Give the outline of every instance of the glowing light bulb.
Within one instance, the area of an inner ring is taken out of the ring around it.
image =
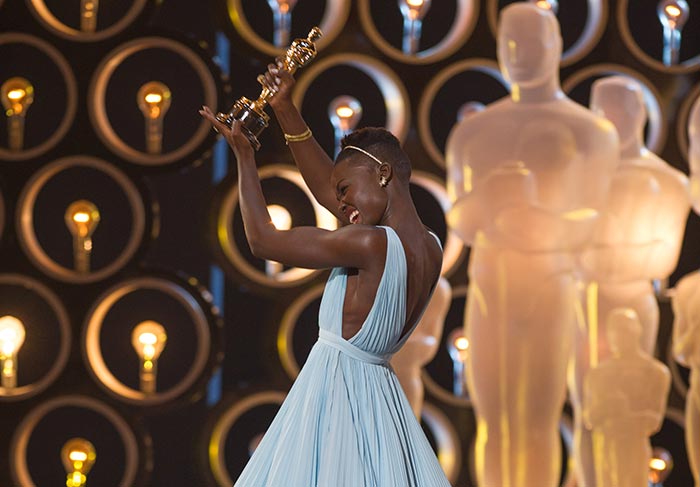
[[[413,19],[422,20],[425,16],[430,7],[431,0],[399,0],[399,7],[402,13],[406,16],[408,16]]]
[[[268,205],[267,208],[271,218],[273,224],[277,230],[285,231],[290,229],[292,224],[292,218],[290,214],[287,209],[279,205],[272,204],[274,205]]]
[[[137,103],[145,119],[146,133],[146,149],[149,154],[158,154],[162,153],[163,120],[171,104],[172,95],[167,85],[157,81],[151,81],[146,83],[138,90],[137,97]]]
[[[20,77],[14,77],[5,81],[0,88],[3,105],[6,111],[6,116],[19,115],[24,114],[33,102],[34,90],[33,86],[27,79]]]
[[[415,54],[419,47],[422,29],[422,22],[429,9],[431,4],[431,0],[398,0],[399,8],[404,19],[402,49],[405,54]]]
[[[664,31],[663,61],[664,65],[669,66],[678,64],[681,41],[682,36],[681,32],[689,16],[689,6],[685,0],[661,0],[657,6],[657,16],[663,27]]]
[[[268,4],[273,13],[273,23],[274,27],[273,38],[274,45],[277,47],[284,47],[288,45],[290,41],[291,21],[291,13],[297,2],[297,0],[268,0]]]
[[[662,487],[664,481],[670,474],[673,468],[673,460],[669,451],[660,447],[653,447],[652,454],[649,463],[649,477],[650,487]]]
[[[81,22],[81,31],[91,33],[96,31],[97,21],[97,13],[99,4],[99,0],[81,0],[81,10],[80,14]]]
[[[459,397],[468,397],[468,392],[466,386],[466,376],[465,372],[469,349],[470,344],[468,339],[464,335],[463,329],[457,328],[450,333],[447,338],[447,346],[448,352],[453,362],[453,393]]]
[[[25,328],[21,320],[13,316],[7,315],[0,318],[0,364],[1,384],[2,388],[8,389],[16,387],[17,358],[17,354],[24,342],[25,338]]]
[[[276,229],[281,231],[285,231],[290,229],[292,225],[292,218],[287,209],[281,206],[273,204],[267,206],[272,222]],[[280,262],[269,260],[265,260],[265,272],[267,276],[274,278],[278,278],[284,270],[284,265]]]
[[[27,79],[20,77],[14,77],[5,81],[0,88],[0,98],[2,102],[8,122],[8,146],[11,151],[19,151],[23,149],[24,133],[24,123],[27,112],[34,100],[34,87]]]
[[[344,94],[333,99],[330,103],[328,109],[328,116],[334,128],[335,140],[335,156],[339,153],[342,138],[356,128],[362,116],[363,109],[358,99]]]
[[[459,108],[457,116],[457,121],[460,121],[474,114],[482,111],[485,109],[485,105],[479,102],[474,101],[470,101],[465,103]]]
[[[88,273],[90,270],[90,258],[93,247],[92,236],[100,221],[100,213],[94,204],[87,200],[78,200],[71,204],[66,211],[64,217],[66,225],[73,237],[74,261],[75,270],[82,273]]]
[[[167,335],[163,326],[157,322],[148,320],[140,323],[132,330],[132,345],[140,360],[140,390],[146,394],[152,394],[156,392],[157,361],[161,354],[167,342]]]
[[[72,438],[65,443],[61,450],[62,461],[67,474],[66,487],[81,487],[85,485],[87,481],[87,475],[91,469],[96,459],[96,452],[92,443],[83,438]]]
[[[552,11],[555,16],[558,12],[558,7],[559,5],[558,0],[530,0],[530,2],[534,4],[538,7],[544,10]]]

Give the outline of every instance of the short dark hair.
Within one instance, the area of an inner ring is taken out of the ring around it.
[[[365,150],[384,162],[390,164],[397,175],[402,181],[409,182],[411,174],[411,166],[410,161],[407,155],[403,150],[399,141],[393,134],[384,128],[376,127],[365,127],[352,132],[344,137],[341,142],[341,152],[338,155],[335,162],[338,163],[357,152],[350,150],[342,150],[347,146],[355,146]]]

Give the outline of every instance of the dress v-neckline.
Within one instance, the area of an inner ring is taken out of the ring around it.
[[[342,286],[341,293],[342,297],[339,302],[340,312],[340,335],[342,339],[352,344],[365,328],[365,326],[373,314],[378,302],[377,298],[386,278],[387,272],[387,264],[389,257],[389,233],[387,229],[391,230],[399,241],[400,242],[404,261],[406,260],[405,251],[398,235],[393,228],[386,226],[378,226],[378,228],[384,228],[387,240],[386,245],[386,251],[383,272],[376,290],[374,300],[368,313],[357,332],[347,339],[342,336],[343,326],[343,312],[347,291],[347,279],[348,277],[347,268],[342,268]]]

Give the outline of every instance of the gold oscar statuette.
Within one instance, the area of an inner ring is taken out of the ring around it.
[[[275,93],[266,88],[262,82],[264,75],[259,75],[258,80],[264,86],[257,100],[251,101],[243,96],[235,102],[228,114],[220,112],[216,115],[216,119],[230,127],[235,119],[241,122],[242,131],[257,151],[260,147],[258,137],[269,124],[269,117],[264,110],[268,103]],[[314,59],[317,53],[314,42],[322,36],[322,31],[317,27],[313,27],[306,38],[298,38],[294,40],[284,55],[282,68],[292,74],[299,68],[307,64]]]

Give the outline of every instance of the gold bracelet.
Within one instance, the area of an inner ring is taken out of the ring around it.
[[[301,142],[310,139],[312,136],[312,132],[308,126],[306,130],[299,134],[291,135],[284,132],[284,136],[287,146],[291,142]]]

